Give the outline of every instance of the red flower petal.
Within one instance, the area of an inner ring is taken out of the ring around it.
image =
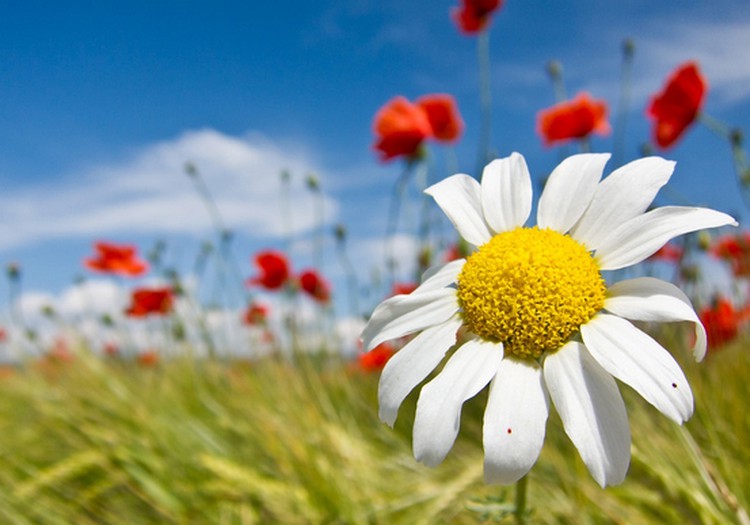
[[[647,111],[648,116],[654,120],[653,137],[654,142],[661,148],[668,148],[674,144],[694,121],[702,106],[707,87],[706,83],[701,74],[696,63],[689,62],[682,65],[671,74],[664,89],[652,98]]]
[[[588,93],[583,92],[577,95],[575,99],[559,103],[547,109],[540,111],[537,116],[537,130],[547,146],[574,139],[580,139],[595,133],[604,135],[610,133],[610,128],[607,118],[608,107],[605,101],[592,99]]]

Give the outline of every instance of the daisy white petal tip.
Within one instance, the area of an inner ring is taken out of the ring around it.
[[[520,154],[514,152],[508,157],[494,160],[484,167],[481,184],[481,201],[483,213],[487,223],[494,232],[507,231],[524,224],[530,215],[532,204],[532,186],[531,177],[524,157]]]
[[[543,384],[541,369],[534,361],[524,361],[509,357],[503,359],[494,378],[490,384],[489,395],[484,416],[483,432],[484,454],[484,477],[487,484],[511,484],[523,477],[533,466],[537,460],[544,441],[546,423],[549,411],[548,396]]]
[[[615,381],[589,354],[583,344],[571,341],[557,352],[548,356],[544,362],[544,379],[551,398],[561,418],[566,433],[574,444],[592,476],[602,487],[619,484],[624,480],[630,461],[630,430],[625,406]]]
[[[537,223],[540,228],[551,228],[563,233],[567,232],[580,218],[588,206],[596,190],[603,173],[604,167],[610,158],[610,154],[589,154],[574,155],[561,162],[551,173],[540,198],[537,216]]]
[[[503,356],[502,345],[474,339],[464,344],[453,354],[439,374],[422,388],[417,404],[413,433],[413,450],[415,458],[420,462],[430,466],[436,466],[442,462],[452,447],[459,431],[461,410],[464,402],[474,396],[487,385],[495,374]]]
[[[615,270],[636,264],[646,259],[674,237],[696,231],[730,225],[737,226],[737,221],[727,214],[707,208],[667,206],[654,209],[633,218],[618,226],[596,250],[596,258],[602,270]]]
[[[619,282],[612,285],[608,290],[608,295],[604,305],[604,309],[614,314],[631,320],[661,322],[689,321],[695,326],[695,342],[692,349],[695,360],[700,362],[706,356],[707,340],[706,331],[686,294],[673,284],[652,277],[644,277]]]
[[[585,345],[596,361],[610,374],[630,386],[663,414],[680,425],[691,417],[694,407],[692,391],[684,374],[675,360],[660,344],[626,320],[614,315],[600,313],[588,323],[581,327],[581,334]]]
[[[480,184],[473,178],[465,174],[458,174],[447,178],[425,189],[425,193],[433,197],[438,205],[450,220],[460,235],[468,242],[477,246],[484,244],[493,236],[482,213],[481,194]]]
[[[592,250],[596,249],[608,237],[609,233],[626,221],[643,213],[649,206],[662,186],[668,182],[674,170],[675,162],[666,160],[660,157],[646,157],[631,162],[617,169],[604,179],[598,186],[591,202],[580,220],[572,230],[572,235]]]

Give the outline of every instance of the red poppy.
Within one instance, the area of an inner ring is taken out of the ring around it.
[[[386,161],[400,156],[411,157],[416,157],[424,140],[432,135],[432,128],[428,117],[424,109],[401,96],[397,96],[386,103],[375,115],[373,127],[377,140],[374,147],[379,153],[381,160]]]
[[[539,112],[537,116],[537,131],[544,141],[546,146],[574,139],[582,139],[593,133],[604,135],[610,133],[610,126],[607,120],[608,107],[605,101],[593,99],[588,93],[581,92],[574,99],[562,102]]]
[[[110,357],[115,357],[119,356],[120,352],[120,348],[116,343],[112,342],[106,342],[103,347],[103,352],[105,356]]]
[[[248,285],[257,285],[269,290],[277,290],[283,287],[288,282],[290,275],[290,266],[288,261],[284,254],[273,250],[269,250],[258,253],[255,257],[255,263],[261,274],[246,281]]]
[[[684,252],[683,248],[672,243],[667,243],[654,253],[648,259],[652,261],[662,261],[672,263],[676,263],[680,262],[683,256]]]
[[[405,283],[395,283],[392,288],[392,296],[399,295],[407,295],[411,293],[419,286],[415,283],[407,282]]]
[[[461,0],[461,6],[452,9],[451,15],[454,21],[462,32],[469,35],[478,33],[487,26],[490,20],[490,15],[496,10],[502,7],[503,0]]]
[[[157,365],[160,361],[160,357],[158,353],[154,350],[149,349],[142,352],[137,355],[137,360],[138,364],[144,367],[152,367]]]
[[[671,74],[664,89],[652,98],[646,114],[656,122],[653,131],[653,140],[660,148],[667,148],[673,145],[693,122],[697,116],[702,106],[707,87],[706,83],[695,62],[686,62]]]
[[[318,302],[323,303],[327,303],[330,299],[330,286],[316,271],[310,269],[302,272],[299,276],[299,282],[302,290]]]
[[[735,277],[746,277],[750,276],[750,232],[745,231],[734,235],[727,235],[716,239],[709,248],[709,252],[713,255],[728,262]]]
[[[0,327],[0,343],[3,343],[8,341],[8,334],[6,330],[4,328]]]
[[[395,351],[391,345],[387,343],[382,343],[368,352],[359,354],[358,361],[360,368],[365,371],[373,372],[382,370],[390,358],[394,355]]]
[[[117,274],[133,277],[140,275],[146,272],[148,268],[147,262],[138,259],[137,254],[136,247],[131,245],[121,245],[105,242],[95,242],[94,247],[96,252],[96,256],[84,260],[84,264],[88,269],[99,272]]]
[[[251,326],[264,325],[267,319],[269,311],[267,306],[253,302],[247,308],[243,314],[242,320],[245,325]]]
[[[730,342],[736,338],[739,332],[740,323],[743,319],[743,314],[735,309],[732,303],[724,297],[718,297],[710,307],[705,308],[699,313],[699,317],[706,329],[709,349],[716,349]]]
[[[455,100],[452,96],[445,94],[434,94],[421,97],[416,101],[417,106],[423,109],[427,116],[432,132],[432,137],[441,141],[451,142],[458,139],[463,129],[464,124],[457,107]]]
[[[170,312],[173,306],[173,291],[168,287],[158,287],[156,288],[139,288],[132,291],[131,298],[131,304],[125,311],[126,315],[133,317],[144,317],[150,314],[164,315]]]

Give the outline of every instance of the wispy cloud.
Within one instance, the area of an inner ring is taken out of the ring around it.
[[[0,238],[0,250],[49,239],[147,233],[151,232],[193,234],[208,231],[211,227],[209,217],[184,169],[186,162],[194,163],[212,193],[227,227],[255,238],[271,238],[284,235],[286,226],[281,214],[282,207],[280,173],[287,169],[299,182],[307,173],[322,173],[309,154],[299,147],[282,147],[259,135],[232,136],[210,129],[184,132],[176,138],[145,146],[124,160],[108,164],[84,167],[78,172],[61,176],[57,182],[18,187],[0,195],[0,222],[13,228],[4,228]],[[298,233],[314,226],[314,204],[303,184],[297,182],[289,192],[292,228]],[[332,221],[338,214],[338,203],[326,196],[325,210]]]

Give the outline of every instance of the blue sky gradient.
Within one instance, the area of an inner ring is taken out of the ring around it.
[[[259,249],[285,246],[285,230],[280,212],[280,170],[291,171],[295,267],[312,264],[316,205],[303,185],[306,175],[316,172],[326,196],[324,232],[339,222],[348,227],[350,254],[365,281],[378,261],[389,197],[401,163],[379,164],[372,150],[372,115],[391,97],[443,92],[455,95],[467,126],[465,135],[452,154],[437,146],[431,149],[433,177],[448,176],[454,155],[459,171],[474,171],[479,115],[476,39],[459,34],[448,15],[455,2],[372,0],[306,2],[297,0],[280,4],[268,2],[79,2],[67,5],[44,2],[3,2],[0,12],[0,262],[21,264],[26,289],[58,293],[84,272],[81,263],[96,238],[135,243],[145,252],[159,239],[167,240],[167,262],[188,271],[204,239],[212,239],[210,220],[180,167],[190,160],[201,170],[236,238],[233,249],[245,277],[254,273],[249,257]],[[624,161],[635,159],[651,131],[643,112],[650,96],[661,88],[668,73],[686,59],[698,60],[709,84],[706,113],[750,133],[750,5],[745,0],[630,2],[584,0],[573,3],[508,0],[491,25],[493,148],[502,157],[515,150],[524,154],[538,183],[561,160],[560,148],[544,148],[535,132],[535,113],[555,101],[544,67],[551,58],[562,62],[568,95],[584,90],[607,100],[613,113],[619,100],[621,44],[628,37],[636,46]],[[658,203],[705,205],[746,218],[749,211],[738,193],[728,145],[701,125],[693,127],[676,147],[661,154],[678,162],[674,178]],[[340,289],[344,277],[336,261],[332,236],[326,233],[325,271]],[[403,261],[413,259],[413,229],[402,228]],[[611,136],[592,140],[593,151],[612,151]]]

